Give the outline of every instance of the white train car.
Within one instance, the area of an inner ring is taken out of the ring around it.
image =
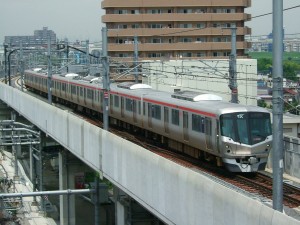
[[[254,172],[265,169],[271,147],[272,137],[269,111],[259,107],[236,104],[225,102],[215,95],[181,91],[172,94],[153,90],[148,85],[128,83],[114,84],[110,84],[109,98],[109,109],[110,123],[140,132],[172,149],[176,150],[197,158],[204,157],[210,160],[216,160],[218,164],[222,164],[231,172]],[[80,80],[71,80],[54,74],[52,81],[52,92],[55,100],[65,102],[78,110],[84,110],[93,115],[101,114],[103,110],[103,94],[102,84],[95,84]],[[46,75],[25,71],[25,85],[29,88],[41,92],[45,92],[44,85],[48,85]]]

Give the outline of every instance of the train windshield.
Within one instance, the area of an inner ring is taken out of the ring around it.
[[[265,140],[267,136],[271,135],[271,128],[270,115],[269,113],[255,112],[243,112],[239,113],[235,113],[225,114],[221,115],[220,119],[221,131],[221,135],[232,138],[234,141],[239,142],[245,144],[252,145],[261,142]]]

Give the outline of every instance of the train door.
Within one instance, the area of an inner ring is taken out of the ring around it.
[[[124,97],[121,97],[121,117],[124,117]]]
[[[78,86],[76,87],[77,91],[76,89],[77,100],[78,104],[80,101],[80,90],[79,92],[80,87]]]
[[[134,123],[137,123],[137,101],[136,100],[132,100],[132,105],[133,103],[132,107],[133,111],[133,119]]]
[[[189,140],[188,129],[188,112],[183,111],[183,137],[185,141],[188,141]]]
[[[87,88],[83,88],[84,102],[85,105],[87,105]]]
[[[148,127],[151,128],[152,128],[152,104],[150,103],[148,103]]]
[[[109,102],[110,108],[109,107],[110,111],[110,114],[113,114],[114,112],[114,103],[113,105],[114,101],[114,95],[110,94]],[[101,103],[101,100],[100,101]]]
[[[213,148],[212,143],[212,122],[211,118],[206,117],[205,120],[205,131],[206,147],[208,150],[212,150],[213,149],[212,146]]]
[[[164,107],[164,129],[166,133],[169,133],[169,109],[168,107]]]
[[[219,120],[216,120],[216,135],[215,133],[216,138],[216,142],[217,152],[220,153],[220,148],[219,143],[220,133],[219,124]]]

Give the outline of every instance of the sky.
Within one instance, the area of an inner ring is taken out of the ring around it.
[[[40,30],[44,27],[48,27],[49,30],[53,30],[57,35],[57,38],[62,39],[67,38],[71,41],[80,40],[90,40],[90,42],[101,41],[101,29],[103,25],[101,22],[101,17],[104,12],[101,8],[101,0],[0,0],[1,11],[0,16],[0,43],[4,42],[4,36],[25,35],[33,35],[33,30]],[[272,15],[268,15],[260,18],[253,18],[251,22],[247,22],[246,26],[252,28],[252,35],[268,35],[272,30]],[[285,34],[289,34],[300,33],[300,26],[296,24],[300,18],[300,7],[283,12],[283,21],[285,29]],[[272,12],[272,4],[273,0],[252,0],[252,7],[247,9],[246,12],[252,14],[252,17],[267,13]],[[283,0],[284,8],[300,5],[300,0]]]

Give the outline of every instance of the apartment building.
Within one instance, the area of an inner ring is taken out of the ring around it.
[[[23,45],[23,46],[28,47],[28,46],[32,46],[47,45],[48,43],[48,38],[50,35],[51,43],[51,44],[55,44],[56,42],[56,33],[53,31],[48,29],[48,27],[43,27],[43,29],[41,30],[36,30],[34,31],[34,35],[26,36],[19,35],[17,36],[5,36],[5,40],[4,41],[5,43],[10,45],[11,47],[20,46],[21,41]]]
[[[166,0],[102,0],[102,7],[105,11],[105,15],[102,16],[102,22],[105,23],[108,30],[108,54],[112,57],[132,58],[134,51],[134,36],[137,36],[138,42],[139,59],[189,59],[208,58],[219,59],[228,58],[231,51],[231,36],[232,28],[236,26],[237,38],[237,58],[246,58],[246,49],[251,48],[250,44],[245,39],[245,35],[251,34],[251,29],[245,26],[245,22],[251,19],[250,15],[245,13],[245,8],[251,7],[251,0]]]

